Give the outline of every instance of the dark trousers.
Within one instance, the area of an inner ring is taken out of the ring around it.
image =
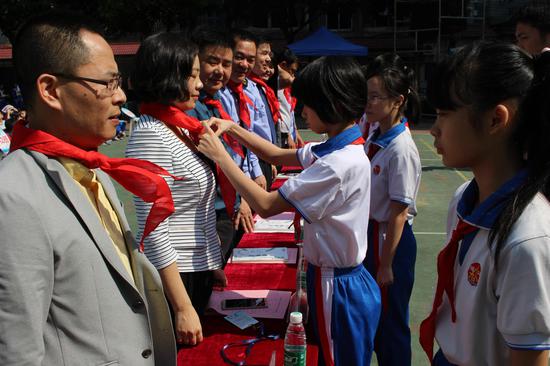
[[[225,264],[231,255],[235,244],[234,242],[235,240],[236,232],[234,228],[233,221],[229,216],[225,208],[220,210],[216,210],[216,226],[217,232],[221,242],[223,259]]]
[[[379,366],[411,365],[411,334],[409,324],[409,303],[414,281],[414,272],[417,250],[415,237],[409,224],[405,223],[402,235],[393,260],[392,267],[394,278],[393,284],[387,287],[386,297],[387,305],[383,306],[375,341],[374,348]],[[364,264],[374,278],[376,278],[376,272],[373,249],[370,244],[379,242],[373,239],[373,225],[369,221],[369,246]]]

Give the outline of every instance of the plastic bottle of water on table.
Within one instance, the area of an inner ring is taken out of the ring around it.
[[[284,366],[306,366],[306,353],[307,347],[305,329],[302,323],[302,314],[299,312],[292,312],[290,315],[290,322],[287,329],[284,341]]]

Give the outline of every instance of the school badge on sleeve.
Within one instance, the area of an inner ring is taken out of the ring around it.
[[[481,270],[481,265],[476,262],[471,264],[468,270],[468,279],[469,283],[473,286],[477,286],[478,283],[480,278]]]

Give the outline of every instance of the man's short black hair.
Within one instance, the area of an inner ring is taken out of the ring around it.
[[[306,66],[298,75],[292,85],[292,93],[301,102],[314,110],[322,122],[332,124],[348,123],[361,117],[367,102],[367,83],[359,64],[352,57],[328,56],[319,58]]]
[[[203,52],[208,47],[216,47],[234,49],[234,44],[233,40],[225,31],[220,28],[214,28],[211,26],[200,26],[195,29],[191,35],[192,42],[196,44],[199,48],[199,52]]]
[[[550,5],[529,5],[520,9],[520,11],[516,14],[515,19],[516,24],[521,23],[527,24],[538,30],[543,36],[550,33]]]
[[[150,36],[142,42],[136,56],[135,68],[131,78],[131,84],[133,89],[141,102],[156,102],[167,104],[176,101],[186,101],[190,96],[187,86],[187,80],[191,76],[194,60],[198,53],[198,47],[182,34],[165,32]]]
[[[47,73],[58,73],[71,74],[80,66],[88,62],[90,52],[82,41],[80,31],[85,30],[100,34],[99,28],[94,25],[91,21],[78,14],[56,11],[42,14],[28,19],[19,29],[16,35],[13,47],[13,60],[19,85],[26,105],[31,106],[36,92],[35,87],[35,81],[41,75]]]
[[[230,33],[235,45],[235,47],[239,40],[240,41],[248,41],[253,42],[257,47],[258,45],[258,37],[254,34],[248,31],[241,29],[232,29]]]
[[[259,46],[262,44],[269,44],[271,47],[271,40],[265,36],[259,35],[257,36],[256,37],[256,45]]]

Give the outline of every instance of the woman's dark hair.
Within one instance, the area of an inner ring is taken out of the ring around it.
[[[429,82],[428,89],[429,100],[438,109],[453,110],[463,106],[469,108],[474,115],[494,107],[504,100],[515,99],[520,103],[516,118],[515,129],[512,133],[510,145],[523,160],[528,173],[527,179],[513,194],[498,217],[489,235],[489,243],[495,242],[495,263],[498,263],[498,256],[515,223],[536,194],[540,192],[550,199],[550,148],[550,105],[547,100],[550,93],[550,52],[545,52],[534,60],[516,45],[494,42],[481,42],[461,47],[456,53],[439,64],[433,79]]]
[[[298,75],[294,81],[292,88],[292,94],[301,102],[314,110],[323,123],[337,124],[354,121],[362,116],[367,100],[367,86],[365,78],[358,63],[353,58],[328,56],[319,58],[306,66]]]
[[[134,70],[131,76],[131,85],[140,102],[156,102],[168,104],[174,101],[186,101],[190,95],[187,89],[187,81],[191,74],[194,60],[198,53],[198,47],[182,35],[177,33],[159,33],[146,38],[141,44],[136,56],[136,62]]]
[[[416,80],[414,70],[405,64],[401,58],[396,54],[384,54],[375,58],[368,66],[366,72],[366,76],[367,80],[373,77],[377,76],[381,78],[384,87],[390,96],[396,98],[403,94],[404,101],[399,110],[399,115],[404,115],[411,124],[417,122],[420,114],[420,99],[416,89]]]

